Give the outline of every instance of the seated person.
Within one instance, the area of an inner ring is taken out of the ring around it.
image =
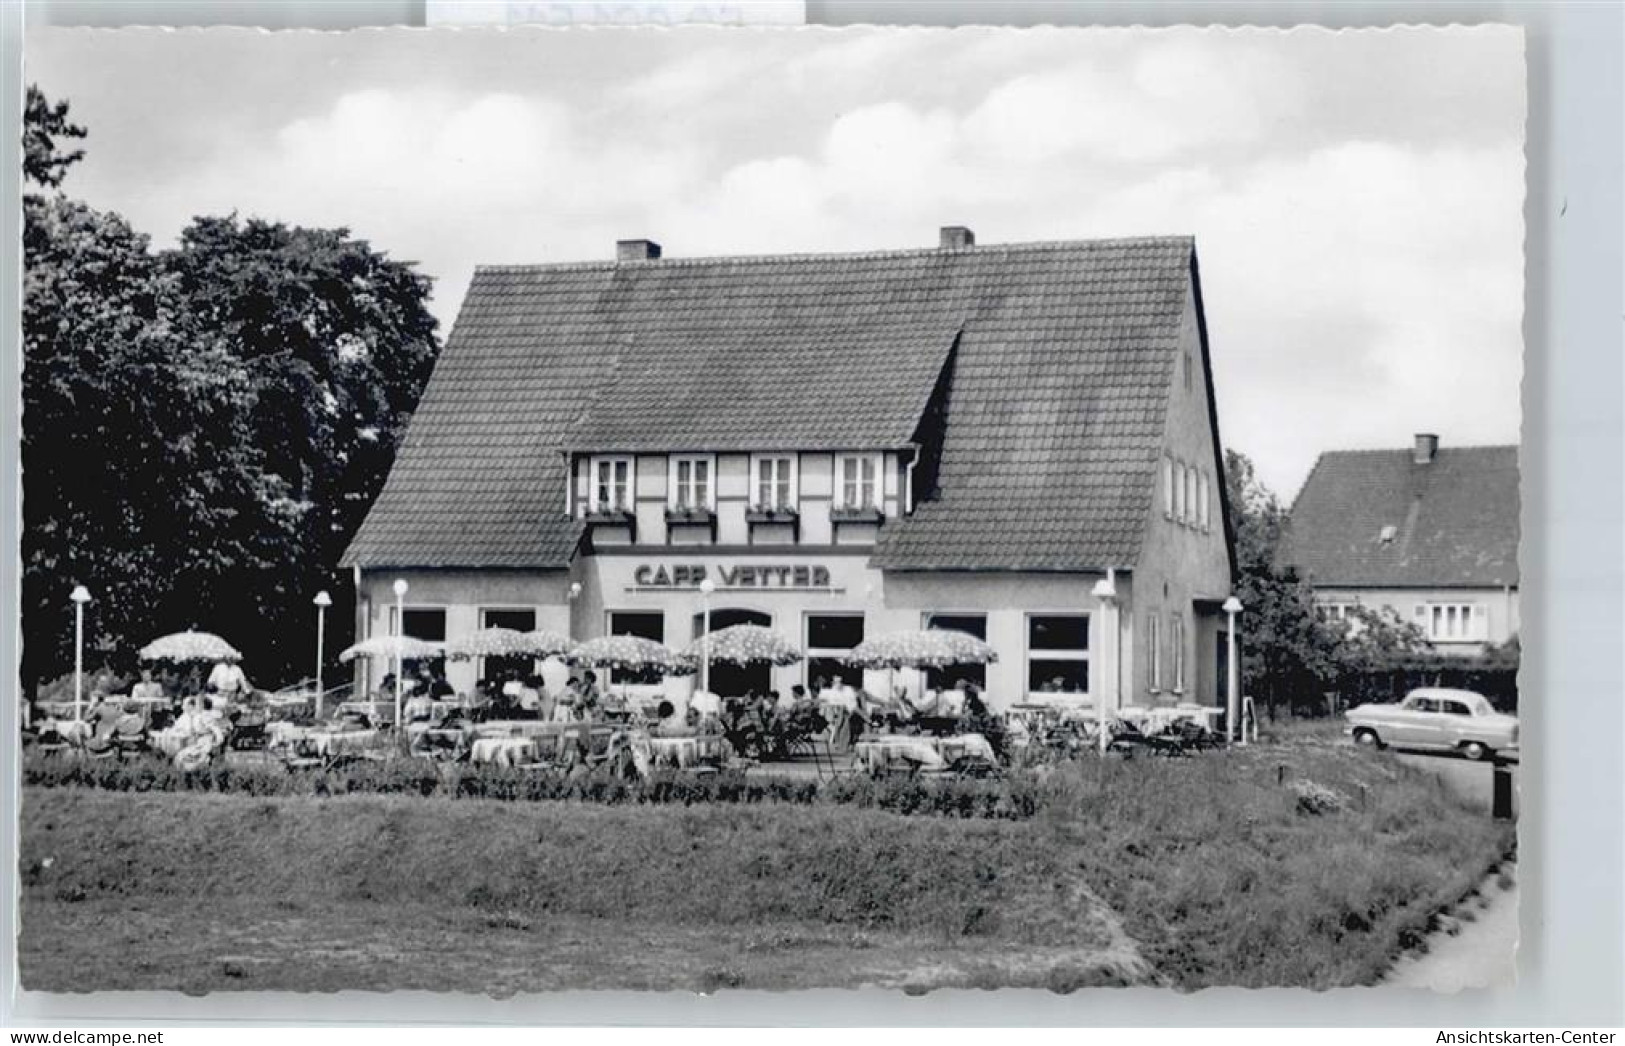
[[[612,689],[604,693],[600,706],[603,713],[606,718],[623,720],[630,715],[624,694],[619,691]]]
[[[552,720],[556,722],[569,722],[575,718],[575,708],[580,700],[580,681],[578,677],[571,675],[561,692],[557,695],[554,706]]]
[[[580,694],[575,710],[576,718],[583,720],[595,718],[603,703],[604,692],[595,672],[587,671],[582,678]]]
[[[679,712],[670,700],[660,700],[655,712],[656,720],[649,730],[653,736],[668,737],[689,736],[692,732],[685,714]]]
[[[515,706],[521,717],[527,719],[537,717],[541,703],[541,680],[537,677],[521,678],[512,695]]]
[[[162,699],[166,696],[163,684],[154,679],[153,670],[149,667],[142,667],[141,672],[141,679],[132,689],[131,698],[142,700],[153,700]]]
[[[427,692],[419,691],[411,696],[405,703],[403,709],[403,717],[406,724],[409,728],[415,725],[426,725],[432,720],[434,707],[433,702]]]
[[[492,705],[492,699],[490,685],[484,680],[480,680],[476,684],[472,693],[466,700],[466,706],[471,716],[478,718],[482,718]]]
[[[442,673],[433,676],[428,688],[429,697],[439,700],[455,698],[456,691]]]

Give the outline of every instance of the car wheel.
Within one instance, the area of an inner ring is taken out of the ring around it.
[[[1353,738],[1356,744],[1366,747],[1375,748],[1384,747],[1376,731],[1366,728],[1355,730]]]
[[[1490,749],[1480,742],[1468,742],[1461,749],[1463,754],[1467,759],[1475,761],[1482,761],[1490,755]]]

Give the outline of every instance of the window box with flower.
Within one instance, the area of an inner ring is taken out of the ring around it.
[[[753,504],[747,507],[746,516],[747,522],[751,523],[772,524],[796,524],[799,520],[799,513],[795,508],[760,504]]]
[[[832,508],[830,514],[831,522],[840,523],[869,523],[878,524],[884,521],[884,514],[880,508],[872,505],[866,506],[841,506]]]
[[[715,520],[715,512],[707,506],[698,506],[679,503],[674,505],[668,505],[665,511],[665,517],[668,524],[683,525],[711,525]]]

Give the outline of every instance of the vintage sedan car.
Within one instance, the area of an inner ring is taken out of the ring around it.
[[[1459,751],[1469,759],[1481,760],[1517,745],[1519,730],[1517,717],[1496,712],[1485,697],[1472,691],[1440,688],[1425,688],[1412,691],[1398,704],[1365,704],[1346,711],[1350,734],[1357,743],[1377,747],[1388,745],[1405,748]]]

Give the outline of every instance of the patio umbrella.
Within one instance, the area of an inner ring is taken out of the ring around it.
[[[445,651],[442,644],[409,637],[386,634],[373,636],[346,649],[339,656],[341,661],[350,661],[356,658],[398,658],[403,661],[442,657]]]
[[[694,670],[694,661],[659,642],[636,636],[619,635],[599,637],[580,644],[569,654],[572,660],[595,667],[627,671],[654,669],[665,675],[685,674]],[[623,681],[621,685],[621,698],[625,701],[627,684]]]
[[[465,660],[482,657],[521,657],[542,658],[568,655],[575,645],[569,638],[543,630],[526,632],[500,627],[482,629],[445,643],[445,652],[450,660]]]
[[[211,633],[188,630],[161,637],[141,648],[138,655],[141,660],[195,661],[241,661],[242,654],[219,636]]]
[[[869,669],[928,668],[943,668],[956,665],[993,663],[997,660],[997,652],[986,643],[964,632],[942,629],[926,629],[885,634],[866,641],[853,648],[843,660],[850,664]]]
[[[767,663],[776,666],[786,666],[802,660],[803,655],[787,637],[767,627],[746,623],[723,628],[695,641],[684,652],[683,657],[697,661],[708,655],[711,661],[739,665]]]
[[[683,655],[656,641],[629,635],[600,637],[581,643],[570,652],[571,659],[591,666],[625,670],[657,669],[667,674],[679,674],[693,670],[693,664]]]

